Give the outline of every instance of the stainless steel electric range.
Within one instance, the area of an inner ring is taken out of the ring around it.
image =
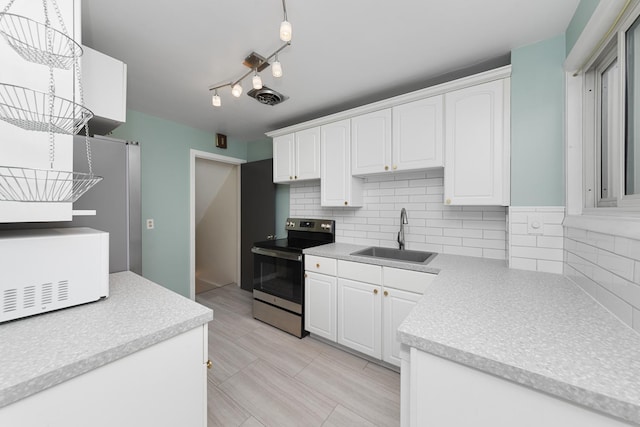
[[[286,222],[287,238],[255,242],[252,251],[254,255],[253,306],[253,316],[257,319],[276,327],[300,338],[307,334],[304,328],[304,260],[303,249],[335,242],[335,224],[334,220],[288,218]]]

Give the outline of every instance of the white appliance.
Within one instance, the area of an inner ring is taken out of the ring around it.
[[[109,296],[109,233],[87,228],[54,228],[50,229],[0,231],[0,323],[11,320],[99,300]]]

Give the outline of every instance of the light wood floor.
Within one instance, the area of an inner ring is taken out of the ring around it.
[[[299,339],[254,319],[251,314],[252,295],[234,285],[229,285],[196,295],[196,301],[214,309],[214,320],[209,323],[209,356],[214,364],[208,375],[208,426],[263,426],[267,427],[302,426],[398,426],[400,422],[400,379],[397,373],[308,337]]]

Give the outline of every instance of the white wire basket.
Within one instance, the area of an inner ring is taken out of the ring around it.
[[[6,13],[0,13],[0,33],[14,50],[26,60],[35,63],[67,70],[71,68],[78,57],[82,56],[82,47],[66,34],[51,27],[23,16]],[[48,40],[50,36],[50,45]]]
[[[19,86],[0,83],[0,119],[24,129],[38,131],[73,135],[78,133],[93,116],[92,112],[85,107],[63,98]]]
[[[0,201],[37,202],[74,202],[95,185],[104,178],[95,175],[75,172],[33,169],[28,168],[0,166]]]

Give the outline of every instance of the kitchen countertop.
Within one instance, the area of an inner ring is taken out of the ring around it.
[[[640,423],[640,335],[621,322],[569,280],[560,275],[509,269],[504,261],[440,254],[426,267],[408,263],[383,261],[348,255],[364,246],[337,243],[305,250],[305,254],[439,273],[397,332],[401,342],[421,350],[635,423]]]
[[[202,325],[213,319],[213,311],[131,272],[110,274],[110,296],[104,300],[0,324],[0,408],[89,371]]]

